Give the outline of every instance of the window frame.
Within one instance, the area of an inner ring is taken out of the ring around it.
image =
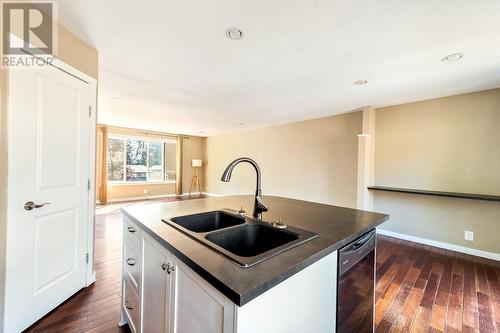
[[[165,144],[168,143],[173,143],[177,144],[177,140],[174,140],[156,137],[146,137],[130,135],[114,134],[110,134],[108,137],[108,142],[112,139],[124,141],[123,164],[123,180],[107,180],[108,185],[113,186],[123,186],[146,185],[175,184],[178,180],[167,180],[165,168],[166,167]],[[127,181],[126,178],[127,158],[126,154],[127,148],[127,139],[146,141],[146,173],[147,181]],[[162,143],[162,154],[161,158],[162,162],[162,180],[149,180],[149,149],[150,141],[156,143]],[[108,177],[107,167],[108,169],[108,163],[106,163],[106,177]]]

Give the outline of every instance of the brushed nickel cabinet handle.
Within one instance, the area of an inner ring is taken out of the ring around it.
[[[126,229],[131,233],[135,233],[136,231],[136,229],[131,226],[130,226]]]
[[[165,270],[163,271],[167,270],[167,267],[168,269],[170,265],[168,264],[163,263],[161,266],[162,270]]]
[[[133,310],[133,307],[129,305],[129,301],[127,300],[125,303],[125,307],[130,310]]]
[[[127,264],[130,266],[135,266],[136,264],[136,260],[133,258],[128,258],[127,260]]]
[[[168,264],[167,270],[167,274],[170,274],[175,271],[175,266]]]

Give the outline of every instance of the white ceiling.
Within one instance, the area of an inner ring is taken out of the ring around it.
[[[197,135],[207,135],[347,112],[366,105],[382,106],[491,88],[500,87],[500,1],[496,0],[346,0],[342,1],[196,0],[141,1],[121,0],[59,0],[60,21],[99,51],[100,64],[99,99],[99,122],[115,125]],[[234,26],[244,31],[244,38],[236,41],[225,38],[225,29]],[[458,62],[442,63],[441,58],[455,52],[465,52],[465,57]],[[353,82],[360,79],[369,80],[365,86],[354,86]]]

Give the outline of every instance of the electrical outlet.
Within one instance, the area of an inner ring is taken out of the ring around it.
[[[472,231],[468,231],[466,230],[464,234],[464,239],[470,241],[474,241],[474,232]]]

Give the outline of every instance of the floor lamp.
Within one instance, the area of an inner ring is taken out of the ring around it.
[[[193,159],[192,162],[192,166],[194,170],[194,172],[191,183],[189,194],[189,198],[191,198],[193,191],[193,187],[195,191],[195,193],[197,189],[197,191],[201,197],[201,188],[199,179],[198,170],[202,168],[202,160],[200,159]]]

